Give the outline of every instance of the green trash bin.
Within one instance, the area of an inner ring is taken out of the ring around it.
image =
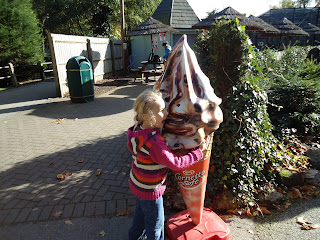
[[[75,56],[77,57],[70,58],[67,63],[67,79],[69,90],[71,101],[75,103],[86,102],[93,101],[94,97],[94,93],[93,76],[92,66],[89,60],[82,56]]]

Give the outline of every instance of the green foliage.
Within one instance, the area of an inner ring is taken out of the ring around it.
[[[214,25],[206,36],[200,36],[196,44],[199,63],[203,71],[211,80],[213,88],[218,91],[223,98],[221,106],[224,116],[224,121],[216,132],[213,144],[212,157],[215,171],[209,175],[209,183],[218,191],[226,189],[232,192],[237,203],[247,203],[255,199],[256,193],[266,185],[275,183],[277,170],[280,166],[289,164],[289,156],[282,150],[277,149],[281,146],[272,133],[272,126],[267,111],[268,98],[265,92],[259,87],[257,79],[249,74],[249,70],[257,72],[259,66],[253,61],[254,53],[243,27],[239,27],[236,21],[222,21]]]
[[[277,57],[273,50],[267,49],[256,54],[255,64],[261,70],[258,74],[260,84],[268,94],[271,105],[268,110],[272,123],[275,127],[275,132],[277,136],[284,137],[283,135],[291,132],[299,136],[308,135],[312,135],[317,136],[320,132],[320,85],[319,81],[320,73],[320,66],[316,64],[312,61],[306,60],[306,58],[309,48],[297,47],[288,47],[283,51],[283,55]]]
[[[120,38],[121,27],[120,23],[121,19],[120,8],[120,1],[112,0],[93,0],[89,1],[83,0],[71,0],[67,1],[63,0],[50,1],[44,0],[33,0],[34,8],[38,13],[38,16],[41,20],[46,30],[55,33],[94,36],[106,36],[116,38]],[[147,18],[156,8],[160,2],[160,0],[155,0],[149,1],[145,0],[141,1],[133,0],[124,1],[125,7],[125,20],[127,28],[127,32],[131,30]]]
[[[232,91],[232,87],[239,82],[241,77],[246,72],[243,70],[247,69],[250,62],[249,54],[252,53],[252,48],[248,43],[249,37],[245,34],[245,30],[243,26],[239,26],[236,21],[220,21],[215,23],[207,34],[199,34],[195,47],[199,59],[201,59],[201,65],[208,76],[213,82],[213,86],[220,97],[223,97]]]
[[[29,0],[0,0],[0,40],[1,38],[0,47],[0,65],[7,65],[9,61],[15,64],[22,64],[26,63],[31,64],[43,61],[42,45],[43,41],[41,36],[41,32],[36,15],[32,10],[32,6]]]
[[[224,116],[224,121],[216,133],[213,143],[213,150],[212,159],[216,170],[209,177],[212,181],[216,182],[216,189],[230,189],[240,202],[247,203],[255,199],[255,195],[258,191],[263,189],[263,186],[269,183],[275,183],[276,173],[275,169],[282,165],[286,165],[289,159],[285,153],[277,150],[279,143],[273,135],[271,126],[267,111],[267,104],[268,100],[266,94],[256,85],[254,80],[249,78],[234,86],[233,90],[233,94],[228,94],[226,104],[222,104]]]

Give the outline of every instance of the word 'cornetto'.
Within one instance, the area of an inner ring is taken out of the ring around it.
[[[199,172],[196,174],[192,176],[181,176],[181,174],[176,172],[175,177],[177,181],[182,181],[181,185],[182,184],[184,186],[190,186],[197,185],[199,182],[199,178],[200,178],[205,175],[205,170],[204,170],[200,172]]]

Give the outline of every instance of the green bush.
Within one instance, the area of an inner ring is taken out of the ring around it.
[[[224,98],[227,94],[232,92],[232,87],[238,83],[239,83],[241,76],[244,75],[246,70],[251,62],[250,57],[253,53],[252,48],[248,43],[249,37],[245,34],[244,27],[238,25],[237,21],[219,21],[205,34],[200,34],[195,45],[195,50],[197,53],[202,69],[212,81],[215,90],[220,97]]]
[[[271,105],[268,110],[271,121],[275,128],[275,134],[280,137],[285,137],[284,135],[288,133],[295,134],[301,137],[307,135],[317,136],[320,132],[320,87],[319,83],[320,71],[320,66],[316,64],[312,61],[306,60],[306,58],[309,48],[303,47],[295,47],[289,46],[282,52],[283,56],[277,57],[273,50],[267,49],[256,54],[255,58],[255,62],[258,72],[260,86],[267,92]]]
[[[256,72],[259,67],[254,61],[254,53],[243,27],[238,26],[236,21],[221,21],[213,26],[205,37],[201,35],[196,43],[196,47],[200,66],[210,79],[213,87],[224,98],[221,105],[224,115],[224,121],[216,132],[213,143],[212,160],[215,170],[208,176],[208,186],[212,186],[216,191],[227,190],[233,193],[236,202],[242,204],[255,200],[256,194],[268,185],[276,185],[275,180],[279,169],[294,163],[290,162],[290,158],[282,146],[273,135],[271,123],[267,111],[268,98],[265,92],[259,86],[258,78],[248,73],[252,71]]]

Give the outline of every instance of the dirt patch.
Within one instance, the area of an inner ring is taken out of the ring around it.
[[[123,77],[113,77],[115,78],[110,78],[101,80],[94,84],[94,92],[96,96],[106,93],[120,86],[123,86],[128,84],[129,82],[133,81],[133,78]]]

